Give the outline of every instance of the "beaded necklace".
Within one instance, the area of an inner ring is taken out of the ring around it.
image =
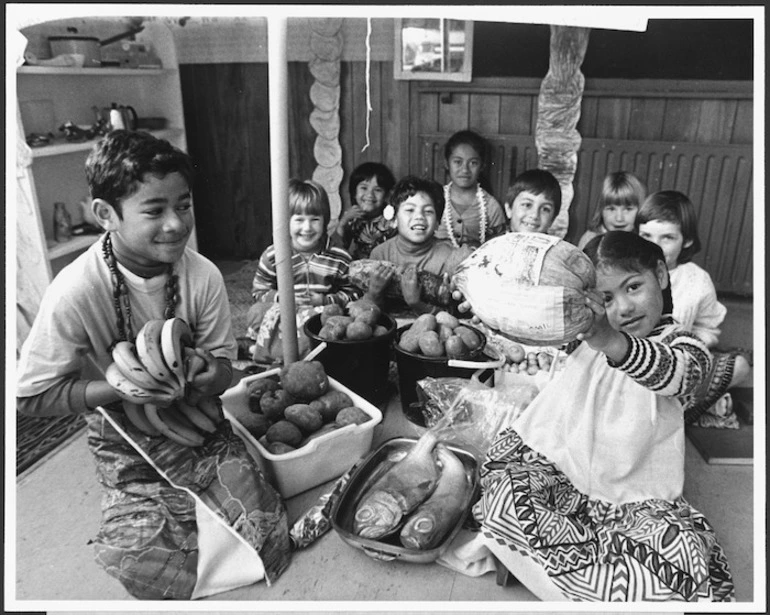
[[[115,310],[118,330],[118,340],[136,341],[131,322],[131,308],[128,289],[125,279],[119,268],[114,253],[110,233],[107,233],[102,245],[103,256],[111,273],[113,290],[113,302]],[[169,265],[168,270],[169,277],[165,286],[165,295],[166,303],[164,311],[164,318],[167,319],[175,317],[175,309],[178,298],[178,275],[173,273],[173,265]]]
[[[459,244],[454,234],[451,216],[451,191],[452,181],[444,186],[444,193],[445,205],[442,219],[446,229],[448,237],[455,248],[460,248]],[[485,243],[487,220],[487,208],[485,192],[478,182],[476,192],[474,203],[478,202],[480,211],[480,244]]]

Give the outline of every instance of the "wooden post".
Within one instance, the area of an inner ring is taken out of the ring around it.
[[[562,189],[562,202],[560,212],[548,233],[564,238],[569,222],[569,208],[574,194],[573,181],[577,164],[577,153],[581,144],[581,138],[576,128],[579,118],[585,79],[580,70],[588,44],[590,29],[581,27],[551,26],[549,70],[541,85],[538,101],[538,113],[535,138],[538,154],[538,167],[551,172],[558,180]]]
[[[280,309],[280,330],[284,363],[289,364],[298,360],[298,347],[295,305],[291,264],[292,249],[289,229],[288,188],[289,173],[288,152],[288,73],[286,48],[287,32],[287,17],[268,17],[268,67],[270,146],[271,161],[270,165],[273,237],[276,254],[276,263],[278,290]]]

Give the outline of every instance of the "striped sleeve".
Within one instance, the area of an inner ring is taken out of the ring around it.
[[[263,253],[260,258],[252,284],[252,295],[256,302],[265,302],[274,301],[277,296],[277,276],[275,262],[275,246],[269,246]]]
[[[683,401],[688,399],[709,372],[711,365],[711,356],[704,343],[695,336],[680,329],[674,329],[658,339],[652,338],[638,338],[625,334],[629,342],[629,350],[625,357],[617,363],[607,360],[611,366],[623,371],[638,383],[659,395],[676,397]]]
[[[330,304],[334,303],[343,306],[360,297],[361,291],[351,283],[349,276],[349,266],[352,259],[346,251],[340,248],[330,247],[319,258],[318,262],[323,264],[325,270],[325,279],[331,282],[324,291],[318,292],[326,292],[325,303]]]

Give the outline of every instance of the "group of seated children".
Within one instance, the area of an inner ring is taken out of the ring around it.
[[[607,214],[584,249],[596,267],[597,285],[585,294],[595,319],[557,375],[492,445],[481,468],[481,495],[473,510],[484,543],[537,597],[559,600],[733,600],[734,592],[729,566],[709,522],[682,498],[684,471],[684,412],[697,410],[698,389],[719,362],[709,352],[724,314],[715,299],[693,307],[695,281],[711,294],[714,286],[689,260],[699,247],[690,200],[676,192],[657,193],[645,199],[630,189],[625,194],[640,234],[619,229],[610,212],[627,206],[607,200]],[[214,264],[185,245],[193,227],[191,193],[193,164],[186,154],[147,134],[115,130],[96,145],[86,164],[94,214],[106,233],[50,284],[18,362],[17,406],[21,412],[39,416],[84,413],[89,427],[88,441],[104,491],[102,527],[94,542],[98,562],[136,597],[190,599],[213,592],[205,583],[219,555],[236,561],[226,544],[239,545],[240,573],[236,586],[279,577],[291,560],[285,503],[265,479],[226,419],[197,447],[184,446],[159,435],[147,435],[125,418],[127,394],[81,369],[85,357],[104,374],[117,341],[136,342],[138,330],[150,319],[183,318],[190,326],[196,351],[204,361],[200,373],[188,374],[187,388],[216,399],[230,384],[236,346],[223,278]],[[350,250],[373,259],[389,259],[413,272],[419,267],[450,275],[466,253],[502,231],[499,204],[478,184],[485,154],[467,133],[446,151],[453,182],[443,188],[434,181],[408,176],[397,183],[381,164],[357,169],[351,190],[354,206],[329,236],[330,208],[324,188],[311,181],[291,180],[289,191],[294,292],[300,319],[330,303],[344,305],[366,293],[377,299],[387,278],[384,272],[365,290],[349,284]],[[548,171],[530,170],[516,178],[503,201],[509,232],[546,232],[561,207],[560,186]],[[278,316],[275,251],[272,246],[262,255],[254,281],[256,335],[273,336]],[[437,309],[422,303],[412,275],[405,272],[401,282],[405,300],[417,313]],[[743,367],[733,354],[725,360],[719,382],[732,381]],[[147,404],[164,404],[158,392],[147,390]],[[620,193],[621,179],[607,184]],[[449,241],[437,233],[442,224]]]
[[[444,187],[430,179],[408,176],[397,182],[385,164],[366,161],[353,170],[349,183],[350,205],[333,225],[326,191],[312,181],[291,180],[289,188],[294,292],[297,303],[297,327],[301,354],[310,347],[301,326],[327,303],[343,305],[364,296],[382,305],[396,265],[403,302],[384,304],[387,310],[416,315],[440,310],[422,298],[417,271],[440,275],[448,283],[456,267],[479,245],[506,232],[547,232],[560,210],[562,191],[556,178],[547,170],[529,169],[516,177],[507,191],[502,205],[483,187],[488,148],[483,137],[469,129],[453,133],[444,147],[445,166],[450,180]],[[708,273],[690,260],[700,250],[694,206],[684,193],[664,190],[647,196],[643,182],[631,172],[617,171],[606,175],[589,227],[576,244],[582,249],[593,238],[609,231],[637,232],[664,249],[674,299],[673,318],[714,349],[726,311],[717,299],[715,287]],[[248,337],[256,342],[251,348],[251,357],[262,364],[280,360],[279,317],[274,245],[263,252],[252,288],[255,303],[248,316]],[[728,390],[747,378],[751,367],[745,357],[736,352],[717,354],[711,389],[700,391],[706,405],[697,405],[687,419],[708,426],[737,427]],[[351,260],[373,259],[366,287],[351,286],[347,275]]]
[[[546,232],[560,210],[561,192],[557,179],[548,171],[536,169],[521,173],[510,186],[503,206],[481,186],[487,153],[486,140],[472,131],[464,130],[452,135],[445,147],[445,164],[451,181],[443,187],[433,180],[409,175],[396,182],[391,171],[381,163],[367,162],[353,169],[349,184],[351,204],[331,229],[328,197],[320,186],[311,180],[291,180],[289,188],[290,230],[292,246],[292,270],[297,311],[297,328],[301,354],[309,347],[301,326],[325,304],[336,303],[344,307],[350,301],[364,296],[381,305],[385,302],[385,291],[395,271],[384,262],[397,265],[402,302],[390,307],[415,315],[439,311],[439,306],[426,303],[422,297],[417,272],[422,271],[449,279],[458,265],[485,241],[507,232]],[[251,357],[262,364],[280,360],[280,342],[275,246],[269,246],[261,256],[252,287],[255,302],[247,317],[249,338],[255,342],[251,349]],[[374,261],[366,288],[351,287],[347,274],[351,259],[370,259]]]
[[[643,183],[631,173],[620,171],[607,175],[591,226],[579,243],[597,267],[597,286],[587,294],[586,303],[595,314],[593,327],[581,336],[555,386],[546,387],[509,430],[499,434],[482,469],[482,500],[473,508],[487,547],[540,598],[610,600],[621,592],[624,599],[639,599],[730,600],[733,592],[729,570],[709,523],[682,498],[684,422],[696,420],[715,404],[748,371],[748,362],[736,353],[713,357],[707,349],[715,345],[724,313],[708,274],[690,260],[699,248],[693,204],[680,192],[666,191],[646,196]],[[505,232],[546,233],[561,209],[561,187],[548,170],[530,169],[514,178],[502,205],[480,185],[486,157],[483,138],[464,130],[451,137],[444,151],[450,182],[443,187],[433,180],[408,176],[392,184],[392,174],[380,164],[367,163],[354,171],[350,191],[353,204],[329,238],[324,231],[329,221],[328,206],[299,206],[297,185],[293,183],[291,202],[296,293],[327,292],[315,305],[365,296],[380,304],[397,264],[404,304],[416,315],[440,310],[421,298],[417,271],[448,277],[482,243]],[[314,261],[334,253],[338,245],[374,262],[366,288],[348,289],[344,269],[351,261],[341,256],[322,271],[339,277],[320,280]],[[619,544],[633,535],[635,547],[659,562],[654,566],[634,565],[635,554]],[[253,286],[258,300],[265,292],[265,262],[273,248],[267,249]],[[573,544],[580,568],[562,562],[563,540]],[[666,580],[673,565],[681,569],[682,584],[674,589]],[[633,568],[635,582],[623,588],[617,577]],[[542,516],[542,534],[526,519],[533,514]],[[669,548],[687,557],[670,561]],[[569,404],[564,398],[564,390],[571,390]],[[586,585],[587,568],[594,582]],[[311,233],[311,215],[318,226]]]

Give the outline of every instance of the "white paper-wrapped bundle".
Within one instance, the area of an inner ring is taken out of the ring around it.
[[[458,267],[453,278],[454,283],[470,304],[473,311],[486,325],[523,344],[540,345],[560,345],[574,340],[578,334],[587,330],[593,321],[593,312],[586,306],[583,291],[595,286],[595,270],[589,258],[573,245],[556,237],[538,233],[508,233],[485,243]]]

